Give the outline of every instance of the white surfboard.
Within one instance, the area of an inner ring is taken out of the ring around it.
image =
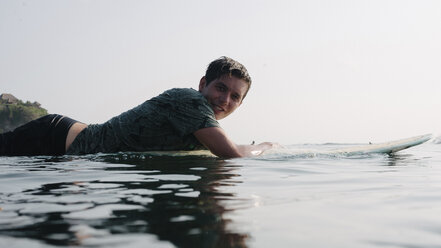
[[[353,155],[367,154],[378,153],[392,153],[412,147],[423,143],[431,139],[432,135],[430,133],[425,135],[416,136],[408,138],[392,141],[382,143],[365,145],[345,148],[328,151],[327,154],[341,154],[350,156]]]
[[[415,136],[409,138],[386,142],[382,143],[363,145],[353,146],[336,149],[326,150],[322,149],[310,150],[290,148],[280,149],[272,149],[264,152],[264,155],[268,155],[272,157],[285,156],[305,157],[326,156],[351,156],[371,154],[388,154],[403,150],[423,143],[431,139],[432,135],[430,133],[425,135]]]
[[[392,153],[412,147],[423,143],[431,139],[432,135],[430,134],[423,135],[392,141],[381,143],[364,145],[354,146],[330,150],[310,150],[287,148],[280,148],[268,150],[263,153],[263,155],[279,156],[278,155],[284,156],[289,155],[299,156],[336,155],[351,156],[369,154],[385,154]],[[197,156],[214,157],[214,155],[207,150],[197,150],[195,151],[158,151],[142,152],[146,155],[157,156]]]

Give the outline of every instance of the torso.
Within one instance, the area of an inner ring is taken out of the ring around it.
[[[66,141],[66,153],[72,155],[86,154],[102,152],[107,153],[130,151],[138,152],[147,151],[184,150],[202,149],[203,145],[194,137],[193,133],[197,130],[208,127],[219,127],[218,123],[215,119],[214,112],[203,95],[192,89],[174,89],[166,91],[162,94],[147,101],[136,107],[117,116],[102,124],[80,125],[73,126]]]

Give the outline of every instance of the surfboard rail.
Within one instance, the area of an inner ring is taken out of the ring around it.
[[[342,154],[350,156],[353,155],[365,154],[378,153],[394,153],[411,147],[416,146],[428,141],[432,138],[432,134],[427,134],[423,135],[415,136],[408,138],[391,141],[380,143],[364,145],[352,147],[333,150],[329,151],[330,154]]]

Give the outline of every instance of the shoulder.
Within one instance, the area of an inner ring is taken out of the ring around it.
[[[157,97],[157,101],[158,100],[162,102],[167,102],[173,105],[186,105],[190,104],[194,107],[201,105],[201,106],[205,106],[209,107],[208,102],[204,96],[198,91],[194,89],[190,88],[174,88],[169,90],[168,90],[163,93]]]
[[[181,113],[188,115],[195,116],[204,117],[208,116],[210,118],[215,120],[214,113],[206,98],[198,91],[194,89],[190,88],[175,88],[166,91],[158,97],[162,98],[161,102],[166,105],[169,110],[174,111],[174,114]]]
[[[161,111],[157,114],[165,116],[168,121],[174,128],[178,134],[182,137],[193,133],[197,130],[208,127],[218,127],[219,125],[215,118],[214,112],[213,111],[205,97],[199,92],[193,89],[187,88],[177,88],[168,90],[157,97],[157,105],[161,107]]]
[[[190,88],[174,88],[166,91],[162,94],[159,96],[163,96],[177,98],[193,98],[197,99],[200,98],[204,98],[202,94],[194,89]]]

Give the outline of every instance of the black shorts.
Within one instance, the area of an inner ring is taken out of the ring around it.
[[[53,114],[47,115],[27,123],[19,127],[12,131],[0,134],[0,156],[24,156],[47,155],[61,155],[65,154],[66,137],[71,126],[78,121],[76,121],[62,115]]]

